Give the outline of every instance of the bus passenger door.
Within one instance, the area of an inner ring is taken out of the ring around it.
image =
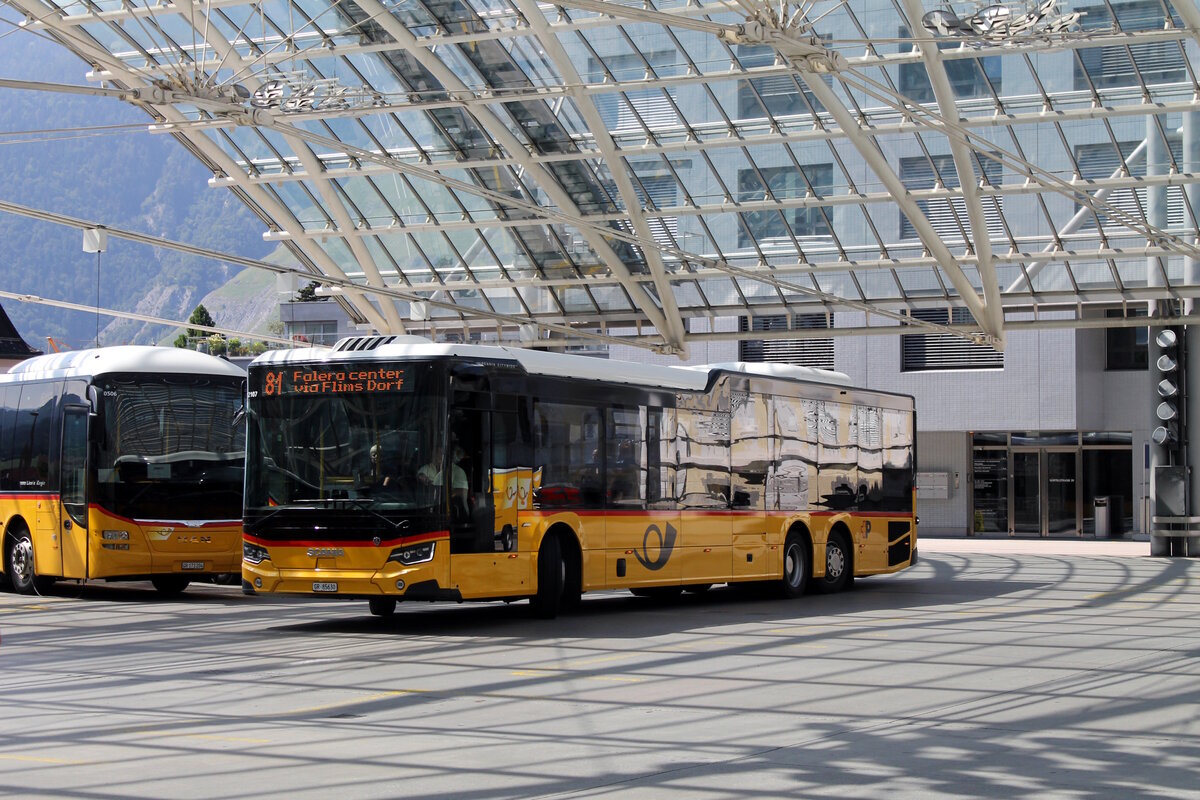
[[[86,493],[87,482],[88,426],[88,408],[83,406],[67,406],[64,411],[61,446],[60,475],[60,494],[62,509],[62,575],[67,578],[88,578],[88,509]]]
[[[497,508],[495,467],[497,451],[503,461],[506,414],[493,414],[488,410],[490,399],[487,391],[464,391],[456,386],[451,414],[449,457],[451,585],[459,589],[464,597],[496,597],[522,594],[528,588],[528,563],[517,556],[515,536],[509,534],[516,522],[510,511]],[[493,416],[497,418],[495,428],[501,441],[494,442]],[[454,487],[455,482],[466,482],[466,492]],[[471,388],[486,389],[486,383]]]

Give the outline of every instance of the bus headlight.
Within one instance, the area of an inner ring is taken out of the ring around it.
[[[388,557],[389,562],[394,561],[406,565],[413,565],[431,561],[434,557],[435,547],[434,541],[394,549]]]
[[[243,541],[243,560],[248,563],[254,564],[258,564],[270,558],[268,550],[261,546]]]
[[[102,539],[106,541],[127,541],[129,538],[129,532],[124,530],[102,530]]]

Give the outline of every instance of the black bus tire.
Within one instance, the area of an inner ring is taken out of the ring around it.
[[[181,576],[171,575],[165,575],[152,578],[151,582],[154,587],[160,594],[167,595],[177,595],[181,593],[187,588],[190,583],[189,579]]]
[[[562,598],[567,568],[562,555],[560,542],[555,534],[544,537],[537,556],[537,574],[538,584],[536,594],[530,598],[530,607],[534,616],[544,619],[554,619],[558,614],[562,604]]]
[[[841,591],[848,586],[852,578],[852,553],[846,535],[840,531],[834,531],[828,537],[825,548],[826,566],[824,577],[818,582],[817,587],[822,593],[831,594]]]
[[[792,599],[797,598],[804,594],[807,589],[812,570],[811,561],[811,548],[800,533],[790,533],[785,541],[783,556],[783,573],[779,585],[779,592],[785,598]]]
[[[32,538],[27,530],[17,529],[10,533],[9,542],[5,552],[5,571],[10,580],[14,592],[26,595],[41,594],[50,588],[54,581],[53,577],[36,576]]]
[[[397,599],[390,597],[373,597],[369,599],[369,608],[372,615],[383,618],[389,618],[395,615],[397,604]]]

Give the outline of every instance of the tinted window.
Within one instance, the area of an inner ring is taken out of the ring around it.
[[[535,412],[535,462],[541,469],[541,481],[536,500],[541,507],[602,507],[605,488],[602,441],[602,419],[599,411],[591,407],[552,403],[538,403]]]
[[[16,478],[15,473],[18,463],[18,453],[14,446],[14,429],[16,424],[21,386],[13,384],[0,386],[0,490],[11,490],[16,488]]]
[[[31,383],[23,386],[15,426],[13,447],[17,454],[17,461],[14,471],[17,489],[43,490],[51,487],[53,468],[57,463],[52,463],[51,446],[57,384]]]

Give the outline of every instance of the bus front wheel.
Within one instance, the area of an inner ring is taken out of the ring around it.
[[[825,547],[826,565],[824,577],[818,582],[818,588],[821,592],[830,594],[838,592],[846,588],[852,579],[852,555],[846,535],[841,532],[835,532],[830,534]]]
[[[530,606],[534,616],[544,619],[551,619],[557,616],[561,606],[567,566],[563,558],[560,544],[556,536],[551,535],[544,538],[537,556],[537,573],[538,585],[536,594],[530,598]]]
[[[190,580],[183,577],[171,575],[152,577],[151,582],[154,587],[160,594],[167,595],[177,595],[181,593],[188,587]]]
[[[19,530],[12,534],[12,542],[6,552],[5,570],[11,582],[12,587],[15,592],[26,595],[39,594],[47,590],[53,584],[53,579],[36,575],[32,540],[28,531]]]
[[[788,536],[785,542],[783,557],[783,575],[780,585],[780,591],[784,598],[797,598],[804,594],[807,588],[811,571],[811,549],[800,534],[793,533]]]
[[[369,598],[369,608],[372,615],[383,618],[388,618],[394,616],[397,606],[397,602],[395,598],[385,597]]]

